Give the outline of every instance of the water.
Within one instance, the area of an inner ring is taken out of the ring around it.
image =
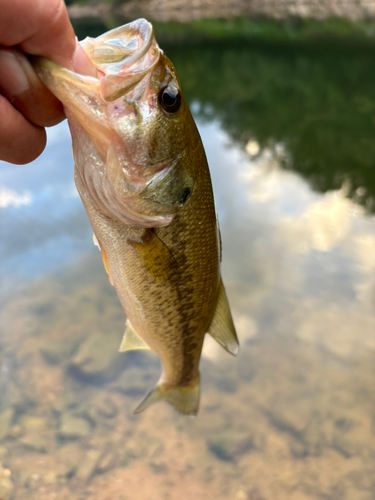
[[[201,365],[202,390],[201,409],[197,419],[178,417],[168,405],[157,404],[135,418],[131,412],[157,379],[160,369],[156,355],[147,352],[118,354],[125,318],[91,239],[91,230],[73,184],[69,133],[65,123],[49,131],[49,148],[31,166],[0,165],[0,250],[1,254],[0,359],[0,492],[13,486],[14,499],[129,499],[343,500],[375,500],[375,369],[375,273],[375,118],[375,50],[313,45],[277,46],[243,41],[172,43],[164,36],[163,48],[175,63],[202,136],[210,164],[223,241],[223,274],[241,344],[240,356],[233,358],[207,337]]]

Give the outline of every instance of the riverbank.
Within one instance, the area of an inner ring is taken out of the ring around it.
[[[251,17],[264,16],[273,19],[284,19],[290,17],[325,20],[333,17],[347,19],[353,22],[364,21],[370,19],[375,19],[375,2],[369,2],[365,0],[361,0],[354,2],[348,2],[341,0],[281,0],[277,1],[271,0],[192,0],[188,2],[184,0],[141,0],[121,2],[117,0],[108,0],[103,2],[93,2],[82,5],[78,2],[72,4],[69,8],[72,17],[100,16],[114,14],[132,18],[143,17],[162,22],[176,21],[181,22],[190,22],[197,19],[216,18],[233,18],[241,16]]]
[[[164,0],[157,3],[153,0],[142,0],[114,4],[107,2],[84,4],[74,3],[68,7],[70,16],[76,29],[78,38],[88,35],[80,32],[80,25],[84,24],[86,31],[88,26],[92,25],[92,37],[98,32],[103,32],[140,17],[144,17],[153,22],[159,41],[169,40],[189,42],[203,39],[218,40],[226,40],[236,38],[265,42],[297,42],[326,41],[330,42],[347,40],[350,45],[357,42],[373,43],[375,39],[375,3],[366,7],[360,2],[355,5],[335,2],[308,2],[304,0],[277,3],[272,9],[270,1],[248,2],[233,0],[228,1],[196,0],[189,4],[181,0]]]

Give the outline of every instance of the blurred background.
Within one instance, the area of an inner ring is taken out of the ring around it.
[[[47,151],[31,165],[15,166],[0,161],[0,499],[187,500],[375,500],[375,3],[320,0],[207,0],[91,1],[67,1],[78,39],[97,35],[142,16],[153,22],[158,43],[174,63],[203,140],[210,166],[223,243],[222,271],[241,345],[240,355],[234,359],[207,337],[201,364],[202,393],[200,413],[196,419],[178,417],[168,405],[159,404],[134,417],[131,411],[158,379],[160,368],[157,356],[149,352],[117,353],[126,319],[102,266],[100,254],[92,243],[92,232],[73,182],[70,134],[66,122],[49,130]]]

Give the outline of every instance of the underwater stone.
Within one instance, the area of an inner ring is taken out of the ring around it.
[[[21,389],[15,386],[10,392],[9,402],[8,400],[9,406],[13,407],[15,415],[21,415],[26,413],[38,406],[39,403],[37,399],[31,396],[30,395],[28,390],[25,386]]]
[[[243,434],[238,435],[227,432],[225,432],[214,437],[208,439],[208,448],[218,459],[225,461],[235,461],[242,455],[246,453],[255,447],[253,435]]]
[[[100,417],[108,419],[115,418],[118,413],[118,409],[116,405],[112,399],[107,396],[103,396],[105,397],[100,397],[96,399],[94,403],[95,407],[93,412],[95,417]]]
[[[10,471],[8,469],[4,469],[2,465],[0,463],[0,500],[7,500],[11,498],[13,490],[13,484]]]
[[[19,439],[19,443],[24,447],[36,452],[41,453],[46,453],[49,447],[49,442],[47,437],[46,432],[48,428],[48,423],[47,419],[40,417],[32,415],[25,415],[20,421],[20,426],[25,434]]]
[[[305,448],[308,455],[313,456],[318,456],[322,454],[323,449],[327,444],[326,438],[322,428],[322,423],[312,420],[307,426],[302,433],[301,440]]]
[[[122,394],[132,397],[139,397],[144,395],[153,379],[153,374],[149,373],[142,368],[131,367],[123,372],[113,387],[113,390]]]
[[[45,345],[40,348],[40,352],[43,358],[48,364],[53,365],[58,365],[66,361],[75,353],[83,339],[79,337],[68,336],[64,338],[57,341],[48,340]]]
[[[27,430],[29,430],[33,432],[38,431],[42,431],[46,429],[48,425],[48,421],[44,418],[32,415],[26,415],[20,422],[22,427]]]
[[[264,411],[270,422],[279,432],[286,432],[299,440],[307,424],[307,416],[302,414],[291,404],[285,403],[283,404],[279,404],[274,407]]]
[[[89,482],[95,473],[102,457],[104,452],[94,449],[88,451],[86,455],[82,464],[80,465],[76,475],[77,478],[85,483]]]
[[[52,485],[57,483],[58,479],[57,473],[54,471],[48,471],[43,477],[43,482],[48,485]]]
[[[158,473],[156,474],[165,472],[168,470],[168,466],[166,462],[160,458],[159,457],[155,457],[149,461],[149,466],[153,472]]]
[[[12,422],[14,415],[14,410],[11,408],[7,408],[2,412],[0,414],[0,440],[4,439],[8,434],[10,431]]]
[[[100,384],[116,378],[126,365],[127,356],[118,352],[121,339],[121,335],[107,333],[105,334],[95,334],[89,337],[82,343],[73,359],[71,361],[68,367],[69,373],[76,378],[87,383]]]
[[[103,473],[107,471],[116,466],[118,458],[117,454],[113,451],[108,449],[101,457],[99,462],[98,463],[97,468],[97,472],[99,473]]]
[[[77,394],[73,392],[65,392],[62,396],[56,399],[52,404],[52,411],[58,415],[64,412],[65,410],[74,408],[78,406],[81,402],[79,398],[78,394]]]
[[[355,439],[351,439],[349,436],[342,432],[335,432],[332,439],[332,447],[343,456],[347,458],[360,454],[360,445]]]
[[[29,433],[22,437],[19,442],[22,446],[32,451],[40,453],[46,453],[48,448],[48,440],[43,436],[39,433]]]
[[[67,478],[65,479],[70,479],[75,476],[78,470],[79,466],[75,464],[71,464],[69,465],[68,465],[64,474],[64,476]]]
[[[74,415],[68,412],[67,412],[62,415],[60,428],[57,434],[57,437],[62,440],[74,440],[86,437],[91,433],[91,426],[89,422],[85,419]]]

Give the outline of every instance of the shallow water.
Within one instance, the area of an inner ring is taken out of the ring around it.
[[[73,183],[69,133],[65,123],[49,130],[49,148],[31,166],[0,165],[0,250],[1,254],[0,357],[0,499],[8,494],[18,499],[129,499],[345,500],[375,500],[375,310],[375,233],[374,196],[375,191],[374,50],[344,52],[341,48],[256,46],[237,42],[221,44],[163,44],[165,51],[174,60],[200,130],[210,164],[223,241],[223,274],[241,344],[240,354],[234,359],[208,338],[205,344],[201,366],[202,389],[201,408],[197,419],[178,417],[168,405],[158,404],[136,417],[131,413],[159,376],[158,356],[146,352],[121,354],[117,352],[124,326],[124,313],[102,267],[100,255],[92,243],[91,231]]]

